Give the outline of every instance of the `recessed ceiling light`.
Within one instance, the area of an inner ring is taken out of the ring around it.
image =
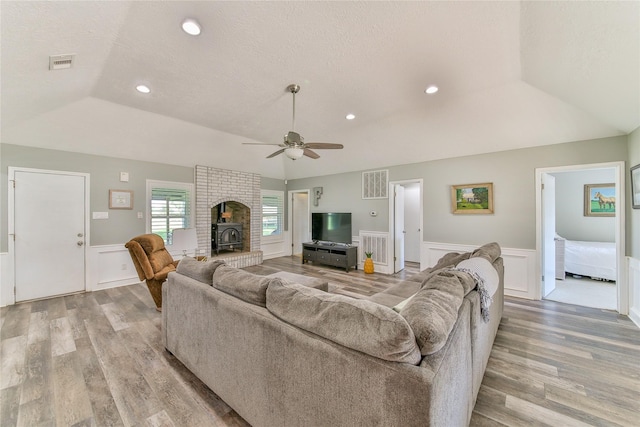
[[[347,120],[351,120],[355,119],[355,115],[353,114],[347,114],[346,117]]]
[[[136,86],[136,90],[141,93],[147,94],[150,93],[150,89],[148,86],[144,85],[141,84],[141,85]]]
[[[425,89],[425,93],[430,94],[435,94],[439,90],[437,86],[433,85],[431,85]]]
[[[185,19],[182,24],[182,29],[187,33],[194,36],[199,35],[201,32],[201,28],[199,24],[196,20],[192,19]]]

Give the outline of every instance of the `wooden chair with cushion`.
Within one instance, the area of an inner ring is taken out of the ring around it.
[[[156,305],[156,310],[161,311],[162,307],[162,284],[167,278],[168,272],[175,271],[179,261],[174,261],[172,257],[166,249],[162,237],[156,234],[145,234],[133,238],[125,245],[131,256],[140,280],[145,280],[151,295]]]

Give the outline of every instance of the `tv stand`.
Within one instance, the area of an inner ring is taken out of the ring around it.
[[[315,263],[329,265],[344,268],[348,273],[351,267],[357,268],[357,247],[349,245],[329,242],[309,242],[302,244],[303,250],[302,263],[311,261]]]

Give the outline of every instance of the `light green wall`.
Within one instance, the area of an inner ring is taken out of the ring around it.
[[[424,189],[424,224],[423,239],[427,241],[479,245],[491,241],[496,241],[505,247],[535,249],[535,169],[540,168],[627,160],[627,136],[617,137],[553,145],[432,161],[400,166],[389,167],[389,181],[423,179]],[[358,230],[388,231],[388,200],[361,200],[361,172],[334,175],[288,181],[287,190],[320,187],[325,189],[318,207],[313,207],[312,211],[349,211],[353,213],[353,234],[357,236]],[[451,214],[450,186],[453,185],[492,182],[494,186],[494,201],[495,213],[491,215],[455,215]],[[369,215],[371,209],[378,212],[377,218]]]
[[[193,183],[193,168],[174,166],[156,163],[99,156],[5,144],[0,144],[0,162],[2,173],[0,187],[2,203],[1,244],[0,251],[7,252],[7,183],[9,166],[49,170],[80,172],[90,174],[90,211],[109,212],[109,220],[90,220],[90,246],[126,243],[131,237],[145,233],[145,219],[137,219],[137,212],[141,212],[145,215],[146,179]],[[108,205],[109,189],[134,190],[134,210],[109,210]],[[120,171],[129,172],[129,182],[119,182]]]
[[[627,211],[627,227],[629,228],[627,242],[628,253],[632,258],[640,259],[640,209],[632,209],[632,201],[629,199]],[[629,168],[634,166],[640,164],[640,127],[629,135],[628,148]],[[627,186],[629,189],[626,194],[631,194],[630,172],[627,172]]]
[[[467,244],[482,244],[489,241],[497,241],[505,247],[535,249],[535,168],[620,161],[629,161],[632,165],[640,163],[640,131],[636,130],[632,135],[492,153],[389,167],[389,181],[424,179],[424,222],[423,239],[427,241]],[[145,232],[144,220],[136,219],[136,212],[143,211],[146,179],[193,183],[193,168],[11,145],[0,144],[2,180],[0,184],[1,206],[1,251],[7,252],[7,167],[12,166],[91,173],[91,211],[109,211],[110,220],[91,220],[91,245],[115,244],[125,242],[132,236]],[[318,186],[323,187],[323,194],[317,207],[312,205],[312,212],[340,211],[353,213],[353,234],[357,236],[359,230],[388,231],[388,200],[361,200],[361,172],[347,173],[288,181],[286,188],[283,181],[270,178],[262,178],[261,188],[279,190],[313,189]],[[494,182],[495,215],[452,215],[450,205],[450,186],[456,184]],[[108,210],[108,192],[109,188],[134,190],[134,209],[130,211]],[[640,258],[640,211],[628,209],[627,232],[627,253],[634,240],[633,255]],[[130,172],[130,183],[119,183],[119,171]],[[370,216],[370,211],[376,211],[378,216]]]
[[[265,190],[280,191],[286,191],[286,185],[284,184],[284,180],[272,178],[268,178],[263,176],[261,178],[261,189]]]

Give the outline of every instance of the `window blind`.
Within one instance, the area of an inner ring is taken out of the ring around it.
[[[165,188],[152,188],[151,201],[151,232],[162,236],[166,245],[172,245],[172,233],[174,229],[183,228],[189,228],[190,208],[191,207],[189,191],[183,189]]]

